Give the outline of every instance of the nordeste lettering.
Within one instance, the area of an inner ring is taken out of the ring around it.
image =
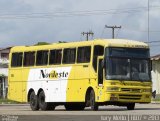
[[[49,74],[49,71],[48,73],[46,69],[44,70],[40,70],[40,78],[63,78],[68,77],[68,72],[62,71],[64,72],[59,72],[59,73],[54,70],[52,70]]]

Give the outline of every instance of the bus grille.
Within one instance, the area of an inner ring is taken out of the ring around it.
[[[128,92],[141,92],[141,89],[128,88],[121,88],[121,91]]]
[[[119,99],[123,99],[134,100],[140,100],[142,95],[132,95],[120,94],[119,97]]]

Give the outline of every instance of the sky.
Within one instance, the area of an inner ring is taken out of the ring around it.
[[[88,39],[106,38],[112,38],[112,33],[111,29],[105,28],[105,25],[113,26],[114,25],[123,27],[115,30],[115,36],[116,38],[136,40],[139,41],[146,42],[150,42],[151,54],[152,55],[160,54],[160,4],[160,0],[149,0],[149,31],[149,41],[148,40],[148,0],[0,0],[0,48],[11,46],[22,45],[31,45],[35,44],[39,42],[45,42],[52,43],[60,41],[65,41],[69,42],[74,41],[82,41],[86,39],[81,33],[83,32],[94,31],[94,36]]]

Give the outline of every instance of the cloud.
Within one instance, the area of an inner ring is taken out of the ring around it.
[[[138,12],[122,12],[130,10],[129,8],[136,8],[147,7],[147,0],[120,0],[86,0],[77,1],[73,0],[12,0],[1,0],[0,3],[0,39],[1,43],[0,47],[5,47],[15,45],[31,45],[36,43],[39,41],[53,42],[62,41],[80,41],[81,39],[85,39],[81,34],[82,31],[86,31],[91,30],[95,33],[94,36],[96,38],[104,37],[105,38],[111,38],[111,30],[107,29],[103,30],[105,25],[122,25],[122,29],[118,31],[116,29],[116,34],[120,38],[124,38],[145,41],[147,40],[147,32],[141,32],[141,30],[147,30],[147,11],[143,10]],[[155,8],[150,10],[150,25],[151,29],[159,30],[159,10]],[[150,38],[152,40],[159,40],[158,34],[151,33]],[[151,6],[156,6],[160,4],[159,0],[150,1]],[[88,14],[89,10],[93,14],[97,14],[99,12],[104,15],[88,15],[84,16],[84,14]],[[158,53],[157,49],[152,49],[152,53],[154,54]],[[112,10],[116,8],[118,10]],[[105,9],[107,11],[101,11]],[[116,12],[118,14],[112,14]],[[71,13],[64,13],[69,12]]]

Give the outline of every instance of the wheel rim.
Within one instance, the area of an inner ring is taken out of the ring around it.
[[[40,97],[40,102],[42,105],[45,104],[45,97],[46,96],[42,95]]]
[[[33,107],[36,103],[35,96],[33,95],[31,95],[30,103]]]
[[[94,97],[92,97],[91,100],[91,106],[94,106]]]
[[[94,105],[94,100],[95,102],[94,97],[93,93],[91,93],[91,94],[90,100],[91,104],[91,109]]]

